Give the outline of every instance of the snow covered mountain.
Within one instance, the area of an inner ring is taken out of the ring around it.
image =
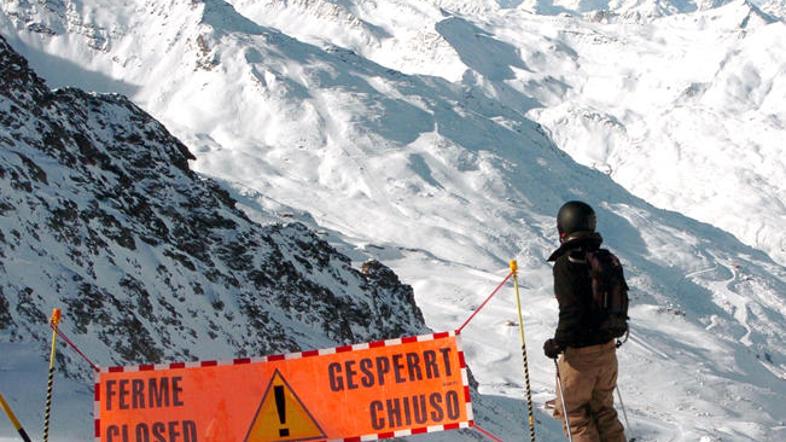
[[[235,206],[236,202],[216,183],[191,172],[186,161],[193,158],[186,147],[157,122],[124,97],[92,95],[73,88],[51,92],[0,37],[0,267],[0,331],[2,351],[3,392],[13,398],[30,387],[11,384],[15,376],[24,376],[17,359],[24,352],[48,347],[48,315],[52,307],[63,307],[67,318],[63,326],[101,365],[111,365],[271,354],[422,333],[427,330],[410,286],[402,285],[392,270],[372,260],[362,273],[351,266],[350,261],[300,223],[257,225]],[[62,369],[89,385],[92,377],[88,366],[69,350],[59,353]],[[38,402],[27,392],[22,419],[38,422],[28,407]],[[89,424],[76,433],[66,432],[69,438],[87,440]],[[83,398],[82,412],[90,409],[89,398]]]
[[[258,35],[257,25],[271,27],[326,51],[346,47],[359,56],[404,73],[437,76],[491,98],[547,127],[557,145],[582,164],[601,170],[634,194],[662,208],[674,210],[729,231],[748,244],[765,251],[782,264],[786,263],[786,238],[780,226],[785,216],[783,174],[786,170],[780,154],[786,118],[781,102],[786,98],[783,51],[786,46],[786,24],[743,0],[694,14],[680,14],[640,24],[617,20],[614,10],[589,14],[586,20],[528,14],[523,4],[507,10],[492,2],[390,0],[383,2],[325,1],[232,1],[237,11],[222,2],[138,1],[119,5],[100,1],[39,3],[22,0],[2,4],[4,27],[25,55],[55,85],[73,85],[92,90],[126,93],[191,144],[206,149],[223,145],[223,136],[252,145],[277,145],[279,133],[297,133],[293,144],[323,143],[324,129],[310,99],[301,112],[296,87],[311,88],[317,81],[304,72],[289,76],[290,63],[259,63],[251,49],[237,47],[232,56],[219,48],[235,33]],[[286,111],[268,111],[270,100],[253,91],[286,94]],[[205,164],[197,151],[199,170],[218,175]],[[408,121],[386,121],[384,127],[400,126]],[[235,104],[230,91],[247,98]],[[276,84],[276,79],[290,79],[295,84]],[[215,62],[225,74],[209,71]],[[401,113],[397,108],[386,109],[394,118]],[[227,57],[237,60],[231,73]]]
[[[783,440],[786,416],[780,405],[786,394],[786,272],[781,255],[784,170],[780,144],[783,132],[783,23],[740,1],[694,13],[639,20],[608,13],[569,17],[532,15],[523,2],[301,1],[277,2],[154,0],[121,3],[97,0],[40,3],[20,0],[0,5],[0,30],[52,84],[123,93],[164,123],[195,152],[194,169],[229,183],[251,219],[267,219],[271,213],[293,217],[313,227],[354,260],[378,257],[411,284],[428,325],[438,330],[457,326],[504,275],[507,258],[519,258],[523,280],[535,401],[540,404],[553,397],[553,371],[538,345],[552,333],[557,318],[546,257],[556,242],[553,217],[562,201],[583,198],[599,208],[600,227],[610,247],[623,257],[634,289],[634,337],[621,353],[621,385],[635,435],[643,440]],[[496,300],[465,332],[468,356],[493,417],[487,426],[508,441],[521,438],[523,421],[507,418],[521,407],[520,358],[511,297]],[[553,423],[541,414],[546,440],[560,440]]]
[[[781,104],[786,98],[786,58],[786,24],[746,1],[736,1],[695,14],[682,14],[642,23],[632,22],[619,9],[595,7],[585,20],[527,14],[522,8],[495,11],[492,4],[467,16],[422,4],[417,10],[410,2],[337,2],[334,6],[347,23],[357,23],[338,34],[339,21],[322,11],[321,2],[264,2],[233,0],[238,11],[260,23],[272,26],[317,45],[327,41],[349,48],[378,63],[409,73],[435,75],[477,89],[546,126],[557,145],[579,162],[608,174],[625,188],[657,206],[677,211],[728,230],[747,244],[765,251],[782,264],[786,264],[786,238],[780,225],[786,216],[782,138],[786,137],[786,112]],[[462,11],[475,2],[441,2]],[[630,12],[635,2],[622,2]]]

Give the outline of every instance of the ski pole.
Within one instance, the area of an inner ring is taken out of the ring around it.
[[[622,398],[619,386],[617,386],[616,389],[618,398],[622,409],[626,427],[628,431],[632,431],[631,427],[629,423],[625,407]]]
[[[12,424],[18,432],[20,436],[24,442],[31,442],[31,440],[19,421],[14,414],[10,406],[6,401],[2,394],[0,392],[0,405],[3,409],[7,415]]]
[[[55,367],[56,345],[57,331],[58,325],[61,319],[61,312],[59,308],[54,308],[50,320],[50,324],[53,330],[51,348],[46,401],[44,419],[44,428],[43,441],[48,442],[49,436],[49,427],[51,412],[52,398],[54,379]]]
[[[526,396],[528,407],[528,419],[530,434],[530,441],[535,442],[535,423],[531,393],[530,379],[528,367],[528,361],[526,347],[526,342],[524,324],[517,273],[517,260],[510,260],[510,267],[513,277],[518,313],[520,337],[524,367],[525,383]]]
[[[560,391],[560,396],[563,414],[565,418],[565,422],[569,441],[573,442],[568,413],[565,403],[564,395],[564,391],[562,385],[560,373],[558,364],[557,359],[554,359],[555,366],[556,370],[557,380],[557,385]]]

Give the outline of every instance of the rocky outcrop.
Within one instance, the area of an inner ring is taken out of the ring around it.
[[[76,89],[51,90],[27,67],[27,62],[0,39],[0,340],[45,342],[47,334],[47,315],[53,306],[64,307],[64,328],[103,365],[268,354],[426,332],[426,328],[410,287],[402,284],[391,270],[376,261],[364,273],[353,268],[350,261],[301,224],[260,226],[249,220],[220,185],[189,170],[190,151],[159,123],[121,95],[95,95]],[[77,364],[67,364],[72,373],[87,373]]]

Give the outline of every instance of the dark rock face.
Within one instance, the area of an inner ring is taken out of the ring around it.
[[[383,328],[388,335],[397,336],[406,334],[407,330],[400,325],[407,321],[396,308],[397,302],[403,301],[407,304],[415,305],[414,292],[411,286],[403,285],[396,274],[389,268],[377,260],[371,260],[364,263],[361,270],[369,282],[369,287],[373,292],[374,296],[372,298],[378,310],[379,318],[385,318]],[[419,311],[417,313],[419,322],[425,321]]]
[[[364,274],[352,268],[350,261],[301,224],[261,226],[250,221],[219,185],[190,171],[187,160],[194,158],[162,125],[121,95],[94,95],[75,89],[52,91],[28,68],[27,63],[0,38],[0,340],[47,340],[47,313],[55,306],[64,307],[64,330],[85,345],[97,362],[104,365],[269,354],[427,332],[421,313],[415,304],[411,287],[402,284],[391,270],[377,262],[368,265]],[[79,364],[69,363],[72,371],[86,373]]]
[[[0,291],[0,330],[3,330],[9,328],[13,325],[13,321],[10,314],[9,309],[9,304],[1,290]]]

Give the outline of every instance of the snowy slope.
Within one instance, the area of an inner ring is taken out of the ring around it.
[[[494,11],[491,5],[470,18],[423,5],[416,9],[407,2],[338,2],[357,22],[376,27],[381,38],[353,27],[338,34],[325,23],[331,19],[315,7],[326,2],[283,3],[288,14],[263,2],[234,0],[239,11],[254,19],[316,44],[326,40],[347,47],[379,63],[405,72],[434,75],[480,89],[547,127],[558,146],[581,163],[608,174],[628,190],[659,207],[677,211],[718,226],[738,236],[745,243],[765,251],[778,261],[786,264],[786,238],[780,226],[786,214],[786,188],[781,178],[786,171],[781,141],[786,135],[784,100],[786,96],[786,58],[786,24],[743,0],[699,13],[673,16],[641,24],[624,20],[614,9],[587,15],[588,21],[534,16],[519,9]]]
[[[266,210],[297,217],[323,231],[333,244],[356,260],[377,256],[414,285],[416,298],[432,328],[445,329],[457,326],[503,276],[508,258],[518,257],[522,272],[535,401],[540,405],[553,396],[553,368],[538,350],[555,326],[556,314],[546,256],[555,243],[553,215],[565,199],[579,197],[595,204],[609,245],[624,258],[635,292],[634,337],[622,352],[621,384],[635,434],[643,440],[783,440],[786,415],[779,405],[786,394],[784,349],[786,270],[762,252],[718,228],[648,204],[645,199],[681,192],[696,200],[711,188],[663,174],[639,181],[652,187],[631,194],[614,169],[609,176],[573,161],[557,145],[587,165],[593,153],[566,144],[575,126],[593,113],[552,112],[570,119],[564,139],[551,123],[549,110],[573,99],[577,106],[602,102],[589,82],[603,80],[598,70],[619,51],[631,46],[624,68],[635,74],[640,54],[656,60],[674,47],[665,42],[682,39],[696,53],[686,41],[705,34],[718,53],[733,47],[744,57],[758,57],[754,37],[780,42],[780,24],[751,16],[744,30],[739,26],[749,14],[741,2],[697,15],[669,17],[647,24],[603,24],[559,17],[542,17],[480,3],[458,15],[425,2],[289,2],[270,13],[238,1],[236,10],[224,2],[147,1],[121,6],[99,1],[69,2],[62,11],[20,1],[3,5],[0,27],[54,85],[75,84],[124,93],[163,121],[193,149],[196,169],[233,184],[251,218]],[[524,420],[507,419],[511,410],[521,410],[521,366],[510,290],[465,331],[469,358],[494,418],[487,425],[506,440],[520,439]],[[768,171],[759,171],[760,162],[728,160],[722,166],[752,176],[733,185],[732,211],[710,197],[708,221],[727,230],[748,217],[782,213],[773,200],[747,205],[761,187],[782,185],[781,160],[762,147]],[[669,101],[662,91],[670,85],[662,69],[632,83],[642,95],[625,106],[649,108],[652,97]],[[591,135],[605,142],[615,125],[602,108]],[[613,69],[604,90],[617,90],[621,77]],[[634,158],[644,177],[652,160]],[[722,102],[726,89],[720,81],[713,99]],[[682,166],[702,170],[703,156]],[[713,148],[724,146],[708,128]],[[777,139],[778,127],[760,142]],[[560,440],[554,432],[546,432],[544,440]],[[782,78],[771,72],[773,89]],[[550,132],[530,118],[545,122]],[[606,100],[618,104],[621,95]]]
[[[786,188],[781,178],[786,172],[782,140],[785,136],[786,62],[780,55],[786,50],[786,25],[782,22],[769,23],[770,18],[750,9],[747,4],[736,3],[702,15],[673,17],[661,21],[658,26],[616,29],[601,24],[592,32],[611,44],[589,49],[584,35],[577,35],[577,46],[600,63],[593,63],[584,58],[577,61],[577,74],[568,80],[565,92],[558,95],[561,102],[532,112],[533,117],[548,127],[559,145],[581,163],[599,169],[637,195],[660,207],[676,210],[729,231],[748,244],[765,251],[782,264],[786,259],[786,242],[781,225],[786,213]],[[630,49],[645,47],[646,51]]]
[[[782,20],[786,19],[786,3],[782,0],[765,0],[757,4],[766,12]]]

